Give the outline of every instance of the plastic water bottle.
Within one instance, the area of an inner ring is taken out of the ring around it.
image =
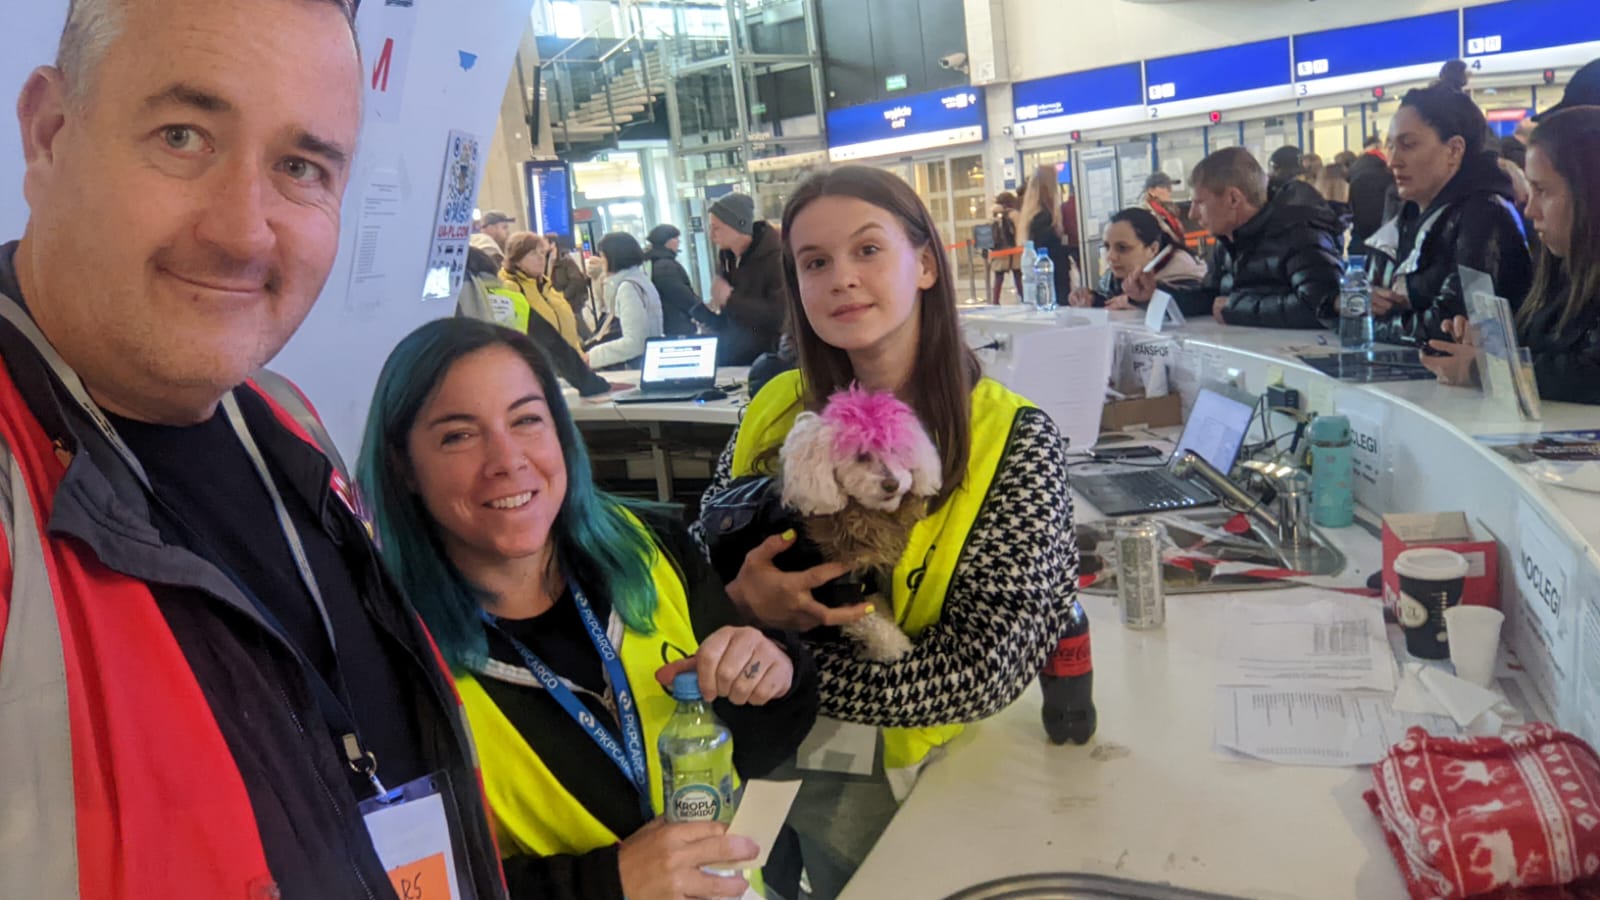
[[[1024,305],[1034,304],[1036,300],[1037,275],[1035,268],[1038,256],[1033,242],[1029,240],[1024,243],[1020,261],[1020,267],[1022,283],[1022,295],[1018,302]]]
[[[1312,465],[1311,506],[1312,520],[1316,525],[1332,528],[1350,526],[1354,521],[1353,469],[1351,429],[1347,417],[1340,415],[1318,416],[1311,424],[1310,433]]]
[[[1052,311],[1058,307],[1054,278],[1054,265],[1048,253],[1038,254],[1034,267],[1035,278],[1034,291],[1034,304],[1037,310]]]
[[[1346,351],[1366,352],[1372,349],[1374,332],[1372,308],[1371,289],[1367,273],[1365,257],[1357,256],[1347,260],[1341,283],[1341,293],[1339,307],[1341,348]]]
[[[1088,617],[1075,599],[1069,609],[1066,630],[1038,676],[1043,694],[1042,722],[1048,738],[1057,745],[1069,742],[1080,745],[1088,742],[1096,730],[1097,715],[1092,696],[1093,670]]]
[[[665,817],[670,822],[732,821],[736,806],[733,790],[733,747],[730,733],[702,698],[697,673],[687,672],[675,676],[670,690],[678,705],[662,731],[658,744],[662,773]]]

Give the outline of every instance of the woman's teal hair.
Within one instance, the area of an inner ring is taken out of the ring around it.
[[[650,564],[658,551],[649,535],[628,517],[629,503],[599,490],[594,483],[587,451],[574,423],[551,363],[526,335],[478,320],[450,317],[425,324],[400,342],[387,360],[375,388],[358,467],[358,480],[372,513],[383,562],[421,614],[449,664],[459,670],[476,668],[484,661],[488,649],[479,614],[482,592],[465,579],[446,555],[434,521],[411,486],[408,436],[422,409],[457,360],[494,346],[506,346],[526,360],[541,386],[557,432],[566,468],[567,491],[549,535],[560,572],[595,594],[606,597],[629,629],[652,634],[656,600]]]

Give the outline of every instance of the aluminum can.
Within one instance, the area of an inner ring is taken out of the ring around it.
[[[1166,610],[1161,557],[1161,530],[1156,523],[1148,519],[1133,519],[1117,526],[1113,532],[1117,555],[1116,582],[1123,624],[1130,628],[1140,630],[1160,628],[1165,624]]]

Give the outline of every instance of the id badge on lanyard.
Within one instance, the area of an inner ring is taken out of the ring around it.
[[[441,771],[412,781],[383,795],[361,802],[358,807],[376,852],[400,900],[476,900],[471,879],[459,862],[464,858],[459,814],[453,803],[448,776]]]

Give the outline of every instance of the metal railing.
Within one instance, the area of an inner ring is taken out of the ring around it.
[[[642,104],[645,121],[655,121],[655,78],[663,74],[663,67],[651,58],[654,51],[645,38],[645,29],[639,26],[593,58],[583,58],[578,51],[588,41],[599,51],[599,33],[610,24],[605,22],[573,41],[537,67],[533,81],[535,90],[544,89],[553,103],[552,121],[559,122],[560,142],[569,147],[598,139],[615,144],[623,127],[631,123],[640,111],[631,108]],[[519,60],[518,71],[526,98],[527,80]],[[529,120],[535,117],[531,102],[524,102]],[[620,102],[618,95],[626,90],[627,104]],[[603,109],[603,117],[584,118]],[[539,123],[529,121],[536,136]]]

